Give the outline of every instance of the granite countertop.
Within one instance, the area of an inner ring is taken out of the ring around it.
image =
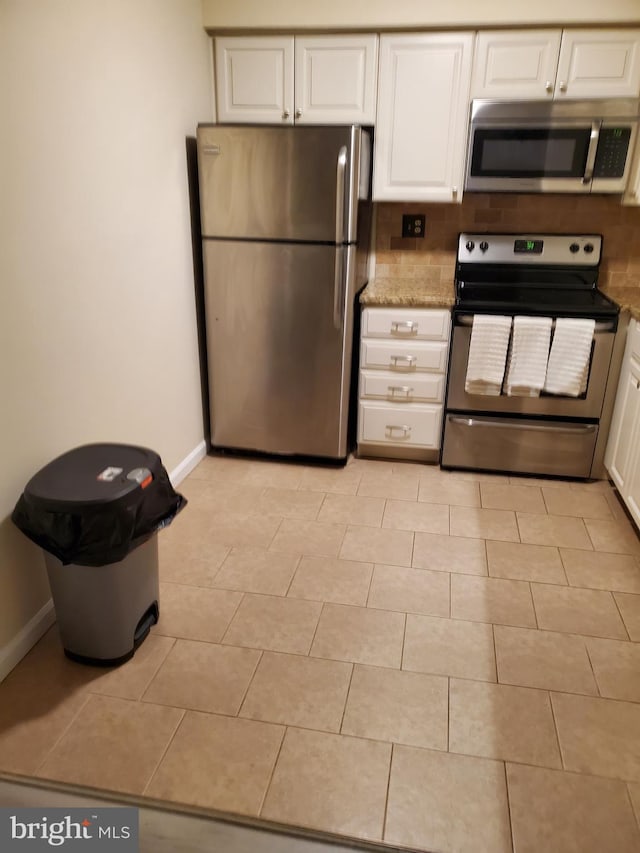
[[[389,278],[389,279],[373,279],[362,292],[360,296],[362,306],[414,307],[451,308],[454,304],[455,299],[453,282],[436,284],[432,282],[427,283],[418,279]],[[626,286],[603,288],[603,292],[617,303],[622,311],[629,311],[633,318],[640,322],[640,287]]]
[[[453,281],[445,283],[435,284],[431,282],[427,283],[418,279],[412,279],[391,278],[389,279],[373,279],[360,294],[360,303],[365,306],[377,306],[451,308],[454,303],[454,290]]]
[[[626,286],[613,287],[603,288],[603,292],[620,306],[621,311],[629,311],[631,315],[635,320],[640,321],[640,287]]]

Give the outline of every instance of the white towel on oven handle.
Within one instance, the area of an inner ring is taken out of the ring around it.
[[[592,344],[595,328],[595,319],[559,318],[555,322],[555,328],[548,363],[544,390],[550,394],[579,397],[586,389]]]
[[[545,383],[552,327],[552,317],[515,316],[513,323],[513,335],[507,363],[505,390],[508,396],[538,397]]]
[[[466,374],[465,389],[467,393],[498,396],[501,392],[505,369],[507,351],[513,319],[509,316],[476,314],[473,318],[473,323]]]

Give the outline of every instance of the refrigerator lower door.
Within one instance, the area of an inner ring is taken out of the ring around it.
[[[212,446],[243,449],[279,454],[342,458],[348,453],[347,435],[355,294],[355,246],[344,246],[204,240],[206,317]]]

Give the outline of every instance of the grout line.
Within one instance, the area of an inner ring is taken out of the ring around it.
[[[389,766],[387,781],[385,801],[382,825],[382,833],[381,837],[384,841],[387,827],[387,822],[389,799],[390,785],[393,761],[394,756],[395,744],[391,743]]]
[[[515,851],[515,842],[513,822],[512,818],[508,776],[507,769],[507,763],[505,760],[503,763],[505,782],[505,786],[507,798],[507,808],[510,832],[511,845],[512,851]]]
[[[448,571],[449,579],[448,585],[449,597],[449,605],[448,618],[451,619],[452,617],[452,573]]]
[[[351,671],[348,685],[347,690],[345,694],[345,699],[341,717],[340,724],[338,728],[338,733],[342,733],[342,730],[344,722],[344,718],[346,714],[346,710],[349,698],[350,691],[353,679],[355,668],[355,663],[351,663]]]
[[[538,620],[533,593],[531,582],[527,581],[528,591],[529,591],[532,608],[534,614],[535,628],[539,630],[539,625]]]
[[[366,597],[364,606],[368,608],[370,606],[369,601],[371,594],[376,567],[376,563],[371,563],[371,570],[368,584],[367,589]]]
[[[566,586],[573,588],[573,586],[570,582],[566,569],[562,553],[562,546],[555,546],[558,553],[559,558],[563,573],[563,575],[566,581]]]
[[[494,654],[494,658],[496,677],[496,684],[505,683],[500,681],[498,666],[498,661],[496,640],[495,631],[496,624],[491,624],[492,632],[493,646]]]
[[[615,594],[613,591],[609,591],[612,598],[617,611],[620,617],[628,641],[632,641],[630,636],[629,631]]]
[[[627,792],[628,801],[631,807],[631,810],[634,815],[639,831],[640,829],[640,811],[636,811],[633,800],[631,796],[630,785],[631,783],[627,781],[625,785]]]
[[[240,607],[243,602],[246,595],[243,591],[242,593],[239,593],[240,599],[221,637],[218,642],[220,644],[224,644],[224,640],[238,612]]]
[[[407,618],[408,615],[405,611],[403,622],[403,629],[401,650],[399,670],[402,670],[403,666],[404,654],[405,640],[406,636]]]
[[[592,673],[598,696],[603,697],[600,687],[591,658],[589,651],[588,644],[585,637],[580,638],[583,640],[585,650],[590,667]]]
[[[178,731],[182,724],[186,716],[187,712],[185,709],[180,709],[182,712],[181,716],[167,744],[142,790],[142,795],[144,796],[147,790],[159,768],[176,736]]]
[[[145,701],[144,697],[146,693],[150,688],[160,670],[164,665],[178,643],[178,639],[166,637],[166,639],[171,639],[172,641],[170,646],[166,654],[155,669],[151,677],[147,682],[140,696],[137,701],[141,702]],[[107,694],[97,694],[100,695],[109,695]]]
[[[519,517],[520,512],[515,512],[514,514],[515,516],[516,528],[518,535],[518,542],[523,545],[522,533],[520,528]]]
[[[305,657],[310,657],[312,648],[315,641],[320,622],[324,613],[327,602],[321,602],[321,607],[316,624],[314,630],[313,635],[306,654]]]
[[[86,693],[85,701],[80,704],[76,712],[60,734],[54,741],[53,743],[42,759],[30,775],[36,777],[38,773],[48,758],[60,742],[63,739],[86,706],[91,698],[99,696],[101,694],[95,694],[88,691]],[[105,698],[120,698],[118,697],[102,697]],[[127,701],[137,701],[135,700],[124,700]]]
[[[559,733],[554,706],[553,704],[552,691],[546,691],[548,696],[551,709],[552,718],[554,723],[554,729],[558,746],[562,769],[565,770],[567,769],[563,754],[562,745]],[[578,695],[576,694],[568,694],[571,695]]]
[[[260,816],[264,807],[268,793],[274,778],[276,767],[283,749],[284,743],[289,727],[287,726],[283,726],[283,733],[275,760],[267,783],[265,786],[259,807],[257,811],[257,816]]]
[[[296,560],[295,567],[288,585],[283,597],[289,597],[289,593],[293,584],[295,578],[300,567],[300,564],[302,560],[303,555],[298,555]]]
[[[248,682],[242,697],[241,701],[238,706],[238,709],[234,717],[240,717],[241,712],[249,691],[265,653],[264,651],[260,651],[256,664],[252,673],[251,677]]]

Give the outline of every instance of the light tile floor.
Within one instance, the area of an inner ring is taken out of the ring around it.
[[[0,686],[0,770],[129,794],[428,851],[594,853],[640,851],[640,542],[608,483],[575,483],[439,471],[438,467],[354,459],[342,470],[220,457],[207,457],[181,487],[190,505],[160,537],[161,620],[130,663],[107,672],[66,661],[53,628]]]

